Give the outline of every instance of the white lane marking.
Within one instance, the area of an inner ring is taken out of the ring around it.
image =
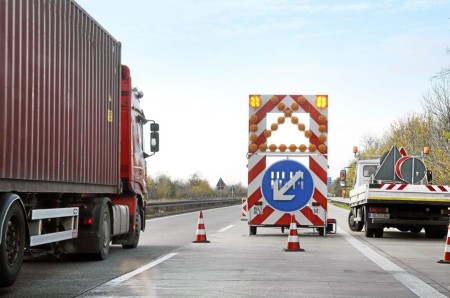
[[[108,287],[114,287],[136,275],[141,273],[151,268],[156,266],[161,263],[173,257],[179,253],[170,253],[158,259],[139,268],[128,273],[111,280],[103,285],[103,286]]]
[[[219,231],[219,232],[223,232],[233,227],[235,225],[230,225],[220,230]]]
[[[444,298],[447,297],[415,276],[407,272],[386,258],[376,252],[346,232],[342,229],[338,227],[337,229],[340,234],[343,234],[344,237],[349,243],[377,265],[384,270],[388,272],[395,278],[414,293],[418,296],[423,298],[434,297]]]

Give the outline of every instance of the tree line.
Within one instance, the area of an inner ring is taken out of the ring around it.
[[[411,113],[404,116],[391,124],[389,129],[380,137],[368,136],[363,136],[363,150],[360,151],[361,156],[380,156],[394,145],[405,148],[410,156],[421,156],[424,147],[430,147],[430,153],[423,158],[424,162],[428,170],[433,171],[433,184],[437,184],[446,185],[450,184],[450,65],[441,69],[431,80],[431,86],[429,90],[423,94],[421,103],[424,110],[420,113]],[[340,178],[336,178],[330,187],[329,192],[336,196],[342,196],[342,188],[339,182]],[[347,184],[352,184],[354,175],[354,166],[357,161],[351,161],[347,167]],[[450,50],[446,51],[450,54]]]
[[[189,179],[185,180],[175,179],[177,180],[172,180],[168,175],[160,174],[154,177],[147,177],[148,198],[151,200],[182,199],[200,199],[220,197],[232,197],[233,194],[236,197],[247,197],[247,188],[240,183],[236,185],[233,185],[234,193],[231,192],[231,186],[226,186],[223,190],[219,190],[210,186],[209,182],[205,179],[197,172],[192,175]]]

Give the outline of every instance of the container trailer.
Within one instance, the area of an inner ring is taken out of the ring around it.
[[[114,38],[74,1],[16,0],[2,0],[0,4],[0,161],[0,286],[5,287],[14,283],[20,271],[24,254],[87,254],[99,260],[107,259],[110,244],[119,244],[128,249],[138,246],[140,232],[145,229],[146,159],[150,154],[145,153],[143,128],[146,123],[151,122],[150,150],[153,154],[159,150],[159,125],[151,120],[147,120],[140,105],[144,93],[132,86],[130,69],[121,63],[121,44]]]

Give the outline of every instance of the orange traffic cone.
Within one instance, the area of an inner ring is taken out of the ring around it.
[[[208,243],[211,241],[207,241],[205,227],[203,219],[203,215],[202,211],[200,211],[197,228],[196,233],[196,237],[193,243]]]
[[[283,250],[286,251],[304,251],[304,249],[301,249],[300,246],[298,234],[297,227],[294,214],[293,216],[292,214],[291,219],[290,228],[289,232],[287,248]]]
[[[446,243],[444,251],[444,258],[441,260],[437,262],[439,263],[443,263],[450,264],[450,224],[448,227],[448,231]]]

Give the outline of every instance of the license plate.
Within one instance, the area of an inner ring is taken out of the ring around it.
[[[369,213],[368,216],[369,218],[374,219],[389,219],[389,213]]]
[[[254,210],[254,214],[259,215],[259,214],[263,214],[263,207],[261,206],[255,206],[253,210]]]

